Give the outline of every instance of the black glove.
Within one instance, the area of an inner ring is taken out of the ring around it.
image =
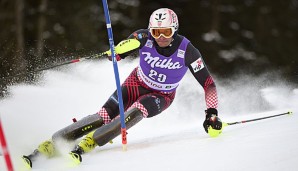
[[[208,133],[208,128],[210,125],[213,129],[217,130],[221,130],[222,128],[222,123],[219,117],[218,118],[218,113],[216,109],[214,108],[208,108],[210,109],[205,110],[206,116],[206,118],[203,124],[204,130],[205,128],[206,133]]]

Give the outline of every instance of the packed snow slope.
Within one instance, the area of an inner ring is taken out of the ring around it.
[[[113,144],[108,144],[93,151],[83,156],[83,162],[78,166],[72,167],[66,155],[72,148],[72,144],[64,144],[59,147],[64,155],[47,160],[42,158],[35,162],[33,171],[41,170],[56,171],[76,170],[85,171],[95,170],[110,171],[122,170],[135,171],[151,171],[155,170],[170,171],[196,171],[200,170],[217,171],[262,171],[266,170],[275,171],[285,170],[293,171],[298,169],[298,106],[298,88],[280,79],[276,73],[266,74],[259,76],[254,76],[242,74],[236,75],[231,79],[225,80],[213,75],[216,81],[219,94],[219,116],[225,122],[238,121],[282,113],[291,110],[294,114],[269,119],[226,127],[221,135],[216,138],[211,138],[204,131],[202,125],[204,118],[205,103],[203,90],[188,71],[187,76],[182,81],[177,93],[176,98],[171,107],[161,114],[153,118],[143,120],[128,131],[128,150],[123,153],[120,137],[116,138]],[[43,141],[49,139],[54,132],[72,123],[72,117],[78,119],[98,111],[107,99],[116,88],[112,62],[104,60],[98,61],[88,61],[48,71],[42,73],[42,77],[37,85],[18,85],[10,87],[11,96],[0,101],[0,112],[15,170],[24,170],[20,157],[24,154],[29,154]],[[118,63],[121,83],[126,77],[137,64],[137,60],[126,59]],[[6,170],[3,156],[0,156],[0,171]]]

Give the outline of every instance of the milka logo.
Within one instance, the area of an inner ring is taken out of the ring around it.
[[[143,55],[146,55],[144,59],[152,68],[158,67],[159,68],[174,69],[178,69],[183,67],[179,62],[175,62],[175,63],[172,62],[172,58],[166,59],[161,60],[159,57],[152,57],[150,53],[148,52],[142,52]]]

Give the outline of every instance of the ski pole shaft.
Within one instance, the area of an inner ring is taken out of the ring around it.
[[[84,61],[88,59],[92,59],[101,57],[108,54],[106,53],[108,52],[104,52],[102,53],[101,53],[93,55],[86,57],[79,58],[63,62],[55,64],[52,65],[47,67],[39,68],[33,71],[28,72],[30,73],[35,73],[43,71],[54,68],[65,65],[79,62]],[[9,79],[21,76],[27,74],[26,72],[21,72],[17,74],[15,74],[15,75],[2,78],[0,78],[0,80],[5,79],[3,80],[8,79]]]
[[[0,142],[2,149],[2,150],[6,164],[7,168],[8,171],[13,171],[13,167],[12,163],[8,149],[6,142],[6,141],[5,137],[4,132],[1,121],[1,117],[0,120]]]
[[[113,63],[114,72],[117,89],[118,99],[119,109],[120,113],[121,129],[122,140],[123,150],[126,151],[127,149],[126,144],[127,146],[126,128],[124,116],[124,111],[122,95],[122,90],[121,90],[119,74],[116,57],[115,50],[113,35],[111,22],[110,20],[110,16],[108,7],[107,0],[102,0],[104,11],[105,16],[106,24],[109,40],[110,47],[111,51],[111,55]]]
[[[71,60],[56,64],[51,66],[38,69],[32,72],[38,72],[54,68],[65,65],[79,62],[84,61],[88,59],[92,59],[94,58],[101,57],[107,53],[101,53],[99,54],[93,55],[88,57],[84,57],[76,59]]]
[[[238,121],[236,122],[224,123],[224,126],[227,126],[232,125],[245,123],[250,122],[261,120],[271,118],[280,116],[285,115],[289,115],[293,113],[290,111],[287,112],[278,114],[277,114],[269,116],[257,118],[248,120]]]

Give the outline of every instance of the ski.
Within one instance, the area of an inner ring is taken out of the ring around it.
[[[97,126],[92,127],[95,130],[89,129],[90,131],[75,147],[68,155],[74,164],[80,164],[82,161],[82,154],[88,152],[92,150],[97,146],[102,146],[108,143],[112,143],[112,140],[121,134],[121,126],[120,117],[114,119],[111,123],[99,127]],[[57,156],[59,152],[55,147],[53,140],[48,140],[41,143],[35,151],[31,154],[27,156],[27,155],[22,156],[23,162],[27,168],[32,168],[36,159],[41,155],[49,158]],[[142,112],[138,108],[134,108],[129,110],[125,113],[125,118],[127,129],[131,128],[134,125],[143,119]],[[67,127],[61,130],[53,135],[62,135],[60,134],[66,135],[65,132],[67,132],[67,135],[72,135],[67,137],[73,137],[74,133],[68,128],[82,128],[82,126],[79,127],[77,123],[88,120],[89,122],[89,116],[88,118],[74,123],[74,124]],[[81,135],[81,131],[75,131],[73,132],[79,132]],[[86,125],[84,124],[78,124],[81,125]],[[101,123],[101,119],[100,120]]]
[[[74,164],[79,165],[82,161],[82,156],[78,153],[74,152],[70,152],[69,155],[70,158]]]
[[[32,159],[31,161],[30,157],[23,155],[22,158],[21,158],[24,164],[24,165],[27,169],[31,169],[32,167]]]

